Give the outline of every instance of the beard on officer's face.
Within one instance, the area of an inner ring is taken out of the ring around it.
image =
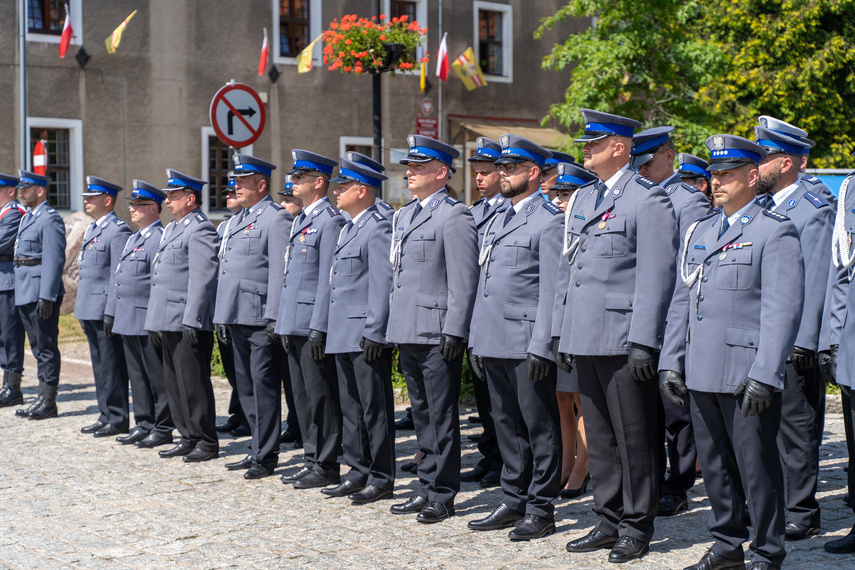
[[[504,198],[509,199],[520,195],[528,190],[528,180],[526,177],[522,177],[516,182],[510,176],[501,180],[501,194]]]
[[[769,193],[773,190],[780,180],[782,176],[782,170],[780,161],[774,161],[774,163],[769,165],[769,167],[758,171],[760,173],[756,189],[757,196],[764,194]]]

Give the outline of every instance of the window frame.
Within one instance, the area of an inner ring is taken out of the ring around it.
[[[280,39],[280,27],[279,10],[280,0],[272,0],[273,17],[272,50],[273,56],[272,60],[274,64],[292,65],[297,65],[297,57],[292,57],[282,56],[279,51]],[[317,38],[322,32],[322,0],[309,0],[309,36],[309,43]],[[318,42],[314,47],[312,52],[313,60],[313,65],[319,65],[322,61],[322,42]]]
[[[26,124],[26,137],[28,164],[32,161],[32,148],[34,143],[31,139],[31,130],[36,129],[64,129],[69,131],[69,208],[54,208],[59,211],[66,212],[82,211],[83,207],[83,200],[82,196],[84,176],[83,169],[83,121],[76,119],[65,119],[41,117],[27,117]]]
[[[69,0],[69,5],[73,35],[69,46],[83,46],[83,28],[82,5],[83,0]],[[61,40],[61,34],[51,34],[35,32],[31,32],[27,24],[26,41],[30,42],[53,43],[58,45]],[[27,18],[29,14],[29,5],[28,9]]]
[[[218,138],[212,126],[203,126],[201,129],[201,161],[202,159],[201,177],[206,183],[202,191],[202,211],[207,217],[210,213],[219,214],[229,211],[225,208],[214,210],[210,210],[210,194],[211,188],[208,182],[210,174],[209,161],[209,157],[210,147],[209,143],[210,137]],[[253,144],[237,149],[233,151],[253,155]]]
[[[428,13],[427,0],[409,0],[416,4],[416,20],[422,28],[429,27],[427,23],[428,19]],[[426,39],[421,46],[417,48],[416,53],[417,60],[423,58],[429,41]],[[411,70],[397,70],[396,73],[404,75],[420,75],[420,67],[416,66]],[[383,0],[383,14],[387,15],[387,19],[391,20],[391,4],[390,0]],[[435,56],[436,50],[434,50],[434,57],[431,61],[435,61]],[[429,72],[430,62],[428,62],[428,70]]]
[[[502,13],[502,53],[504,65],[504,73],[499,75],[483,73],[489,82],[504,83],[513,83],[513,5],[503,4],[480,0],[474,0],[473,5],[473,49],[476,61],[480,61],[479,14],[481,10]]]

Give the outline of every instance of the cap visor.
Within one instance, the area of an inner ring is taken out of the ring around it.
[[[104,194],[108,194],[105,192],[99,192],[95,191],[97,192],[84,192],[83,191],[82,196],[96,196]]]
[[[637,168],[645,164],[651,160],[655,153],[645,153],[647,154],[632,155],[630,159],[630,166],[633,168]]]
[[[475,156],[468,158],[467,161],[471,163],[472,162],[488,162],[493,163],[497,160],[496,159],[491,157],[475,155]]]
[[[531,159],[516,156],[512,155],[507,155],[497,158],[494,164],[519,164],[530,160]]]
[[[22,189],[27,188],[31,186],[35,186],[38,185],[30,182],[21,182],[16,185],[16,189]]]
[[[580,187],[572,184],[557,184],[553,186],[548,190],[557,191],[563,191],[574,190]]]
[[[231,171],[228,174],[228,178],[231,179],[249,176],[253,174],[255,174],[255,172],[251,172],[247,171],[245,172]]]
[[[438,159],[430,158],[411,158],[408,156],[403,159],[399,160],[399,164],[405,165],[409,163],[425,163]]]
[[[607,134],[599,134],[591,135],[584,135],[580,138],[574,139],[574,142],[579,142],[583,143],[599,141],[613,135]]]
[[[718,171],[722,171],[734,169],[738,168],[747,164],[757,164],[752,161],[742,161],[738,162],[722,162],[710,163],[706,170],[711,172]]]
[[[329,181],[332,183],[340,184],[355,181],[354,179],[349,178],[345,176],[340,175]]]

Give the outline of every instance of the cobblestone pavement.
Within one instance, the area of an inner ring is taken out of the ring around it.
[[[94,420],[97,411],[94,388],[83,345],[63,346],[64,359],[58,418],[36,423],[13,417],[13,408],[0,410],[0,568],[34,567],[113,568],[201,567],[430,568],[607,568],[607,551],[572,555],[563,550],[566,542],[587,532],[594,523],[592,494],[557,502],[558,533],[531,543],[509,543],[505,531],[476,533],[466,529],[466,521],[486,515],[501,499],[500,492],[464,483],[456,504],[457,516],[437,525],[421,525],[412,517],[397,517],[387,512],[392,501],[352,507],[346,499],[326,499],[316,490],[296,490],[281,483],[278,476],[301,465],[301,451],[288,449],[281,454],[276,476],[252,482],[224,468],[225,463],[245,455],[248,439],[222,438],[220,458],[206,463],[188,465],[177,459],[162,460],[153,452],[81,435],[78,429]],[[846,452],[841,415],[827,415],[819,488],[823,513],[823,535],[789,545],[786,566],[809,569],[852,568],[855,557],[825,554],[823,543],[847,533],[853,521],[852,511],[844,506]],[[658,519],[650,555],[624,566],[636,569],[681,568],[697,561],[711,543],[706,527],[709,507],[701,480],[690,492],[690,510],[675,517]],[[405,430],[397,437],[399,464],[408,460],[416,449],[414,432]],[[415,476],[399,471],[395,498],[407,497]],[[215,381],[218,413],[224,418],[228,389],[226,382]],[[29,401],[35,393],[34,364],[28,354],[25,395]],[[470,467],[479,459],[475,447],[464,435],[464,468]],[[466,422],[471,409],[461,409],[464,434],[478,433],[480,427]]]

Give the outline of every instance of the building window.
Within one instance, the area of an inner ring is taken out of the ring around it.
[[[476,18],[475,27],[476,57],[483,72],[494,80],[496,79],[510,81],[512,72],[512,9],[510,5],[476,1],[474,5]]]
[[[208,145],[208,210],[213,211],[226,209],[226,198],[225,191],[228,186],[228,172],[234,168],[231,149],[228,145],[224,143],[215,136],[209,136]]]
[[[279,55],[285,57],[295,57],[310,43],[310,0],[279,0]]]
[[[46,175],[52,179],[47,188],[48,196],[48,203],[53,207],[59,209],[69,209],[71,204],[70,199],[71,194],[70,189],[70,133],[68,129],[32,128],[30,132],[30,146],[31,156],[36,143],[40,140],[44,140],[47,153],[47,164]]]
[[[60,35],[63,28],[65,17],[64,0],[27,0],[28,16],[28,32],[33,33]]]
[[[427,0],[384,0],[382,7],[382,12],[387,15],[388,20],[401,17],[406,16],[408,22],[416,21],[422,28],[427,27],[428,18],[427,11]],[[416,48],[414,55],[415,59],[423,58],[427,42],[420,47]],[[418,64],[413,70],[406,71],[398,73],[419,74],[420,72]],[[433,47],[435,52],[436,46]]]
[[[408,22],[417,21],[417,2],[414,0],[390,0],[390,7],[389,12],[391,18],[399,18],[402,16],[407,16]],[[419,24],[423,26],[424,22]]]

